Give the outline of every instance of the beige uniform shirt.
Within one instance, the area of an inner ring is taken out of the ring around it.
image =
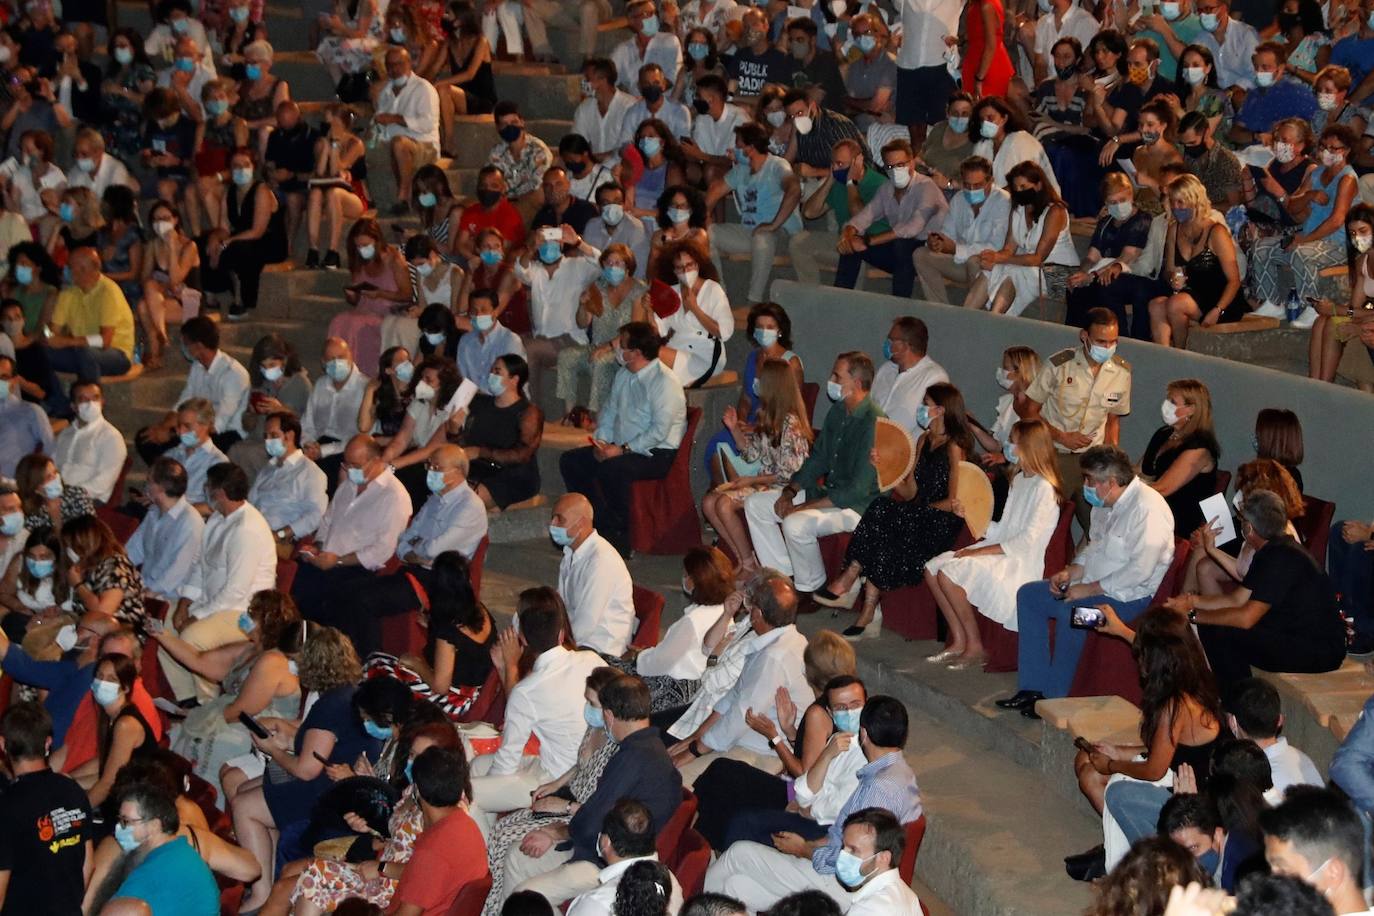
[[[1042,405],[1041,416],[1046,422],[1065,432],[1080,432],[1092,438],[1089,447],[1103,444],[1108,415],[1124,416],[1130,413],[1131,371],[1129,363],[1116,354],[1093,375],[1091,361],[1080,346],[1056,352],[1043,367],[1028,389],[1026,395]],[[1063,452],[1070,451],[1066,446],[1056,443],[1056,448]]]

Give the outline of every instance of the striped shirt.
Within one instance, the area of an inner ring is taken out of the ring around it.
[[[835,864],[843,845],[844,821],[854,812],[871,807],[882,808],[892,813],[900,823],[907,824],[920,818],[922,814],[920,794],[914,773],[900,751],[894,751],[862,767],[858,772],[858,785],[838,813],[827,834],[827,844],[812,853],[812,863],[817,873],[826,875],[835,873]]]

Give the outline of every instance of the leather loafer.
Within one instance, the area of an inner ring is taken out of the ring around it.
[[[1040,720],[1042,717],[1036,712],[1034,703],[1032,703],[1020,709],[1020,715],[1028,719],[1035,720]]]
[[[1066,858],[1065,863],[1066,872],[1073,880],[1082,881],[1092,881],[1105,876],[1106,872],[1105,863],[1105,850],[1101,847],[1097,847],[1090,858],[1074,857],[1075,861],[1071,863]]]
[[[1037,691],[1022,690],[1010,697],[994,701],[995,706],[1002,709],[1017,710],[1032,707],[1036,701],[1043,698],[1043,694]]]

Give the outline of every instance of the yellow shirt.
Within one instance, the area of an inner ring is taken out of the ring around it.
[[[1056,352],[1042,368],[1027,390],[1026,395],[1042,405],[1041,417],[1048,423],[1065,432],[1080,432],[1092,438],[1089,447],[1103,443],[1108,415],[1124,416],[1130,412],[1131,371],[1129,363],[1116,354],[1100,367],[1095,375],[1082,346]],[[1056,442],[1056,448],[1062,452],[1070,450]]]
[[[122,351],[132,362],[135,339],[134,316],[120,287],[106,276],[102,275],[88,293],[75,285],[65,287],[57,298],[51,323],[54,329],[59,330],[65,327],[71,335],[81,337],[100,334],[102,327],[114,327],[114,333],[110,347]]]

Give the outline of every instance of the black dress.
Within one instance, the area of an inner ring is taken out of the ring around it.
[[[288,259],[288,248],[285,227],[285,207],[279,205],[274,211],[262,236],[254,240],[240,240],[230,243],[219,257],[219,269],[205,269],[204,274],[207,289],[216,292],[225,292],[231,290],[230,274],[237,276],[239,285],[239,300],[244,309],[254,309],[257,303],[261,276],[264,266]],[[230,191],[226,199],[231,235],[249,231],[255,223],[256,191],[263,182],[253,182],[241,199],[236,189]]]
[[[959,516],[932,507],[931,503],[948,498],[950,477],[948,448],[927,451],[924,440],[913,471],[917,488],[915,497],[910,500],[898,500],[889,495],[877,498],[864,514],[847,549],[845,563],[860,563],[863,574],[883,592],[921,583],[926,561],[952,548],[965,522]]]
[[[457,85],[465,93],[467,114],[486,114],[493,110],[497,96],[493,70],[490,58],[478,68],[471,80]],[[448,49],[448,58],[452,74],[461,73],[468,65],[472,56],[477,50],[478,42],[475,42],[467,57],[460,61],[456,59],[451,44]]]
[[[1166,425],[1157,430],[1147,446],[1141,462],[1141,472],[1154,480],[1161,478],[1181,454],[1192,449],[1205,449],[1212,455],[1213,467],[1210,471],[1200,472],[1166,499],[1174,518],[1176,537],[1189,538],[1204,522],[1199,503],[1216,492],[1217,464],[1219,457],[1219,447],[1215,437],[1207,433],[1195,432],[1186,439],[1171,445],[1169,439],[1174,430]]]
[[[542,416],[538,408],[523,398],[506,407],[499,407],[492,396],[479,394],[471,402],[462,440],[465,445],[482,447],[484,456],[471,460],[467,479],[475,487],[481,485],[487,488],[497,506],[503,508],[530,498],[540,491],[540,474],[536,457],[539,444],[538,436],[531,444],[523,433],[523,429],[532,423],[534,429],[542,430]]]
[[[1224,232],[1230,232],[1224,224],[1217,224],[1207,230],[1205,246],[1186,261],[1180,260],[1177,237],[1175,239],[1175,265],[1183,267],[1187,280],[1183,289],[1191,295],[1203,315],[1215,308],[1220,300],[1228,282],[1220,261],[1211,248],[1212,234],[1217,231],[1217,226]],[[1244,297],[1237,294],[1219,316],[1219,323],[1228,323],[1238,321],[1248,312]],[[1170,276],[1161,276],[1161,283],[1164,288],[1163,295],[1170,295],[1174,292]]]

